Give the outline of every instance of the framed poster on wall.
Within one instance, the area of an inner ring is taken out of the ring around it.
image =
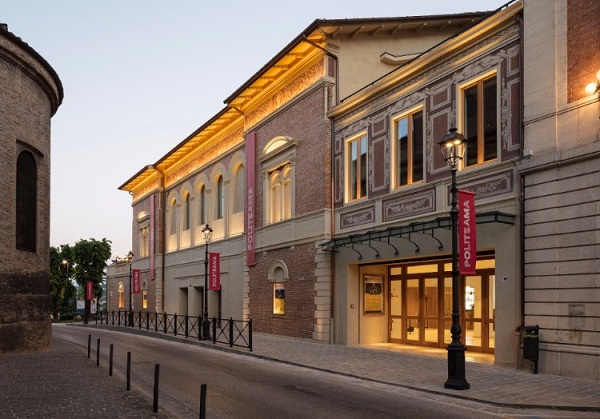
[[[364,275],[364,313],[383,313],[384,311],[383,275]]]

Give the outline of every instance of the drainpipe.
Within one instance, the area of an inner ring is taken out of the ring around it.
[[[520,259],[519,263],[520,269],[520,299],[521,311],[520,315],[521,319],[520,323],[515,329],[516,351],[515,366],[518,367],[520,362],[520,357],[521,333],[524,326],[525,312],[525,263],[524,259],[525,241],[525,223],[524,219],[525,207],[525,196],[524,192],[525,184],[524,174],[520,174],[520,194],[519,213],[520,217],[519,228],[519,233],[520,250],[518,253]],[[523,118],[524,120],[524,87],[522,84],[520,95],[520,111],[521,115],[520,132],[521,137],[520,160],[522,160],[525,148],[525,140]],[[520,74],[521,80],[523,80],[524,70],[524,20],[522,16],[518,16],[520,36]]]

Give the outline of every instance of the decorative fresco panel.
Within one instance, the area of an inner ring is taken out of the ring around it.
[[[434,190],[432,189],[418,194],[400,196],[383,202],[383,222],[416,215],[435,211],[435,197]]]
[[[459,185],[459,189],[475,193],[476,200],[500,195],[512,192],[514,188],[513,181],[513,171],[506,171],[495,175],[478,179],[470,183],[462,184]]]
[[[340,215],[340,229],[344,229],[357,226],[374,222],[375,218],[375,211],[374,206],[370,206],[372,207],[364,208],[359,210],[346,213]]]

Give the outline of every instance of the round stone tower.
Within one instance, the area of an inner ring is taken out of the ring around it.
[[[0,352],[41,350],[47,348],[51,341],[49,262],[50,203],[50,121],[63,100],[63,88],[59,77],[47,61],[25,42],[10,32],[6,24],[0,24],[0,165],[2,172],[0,179],[2,194],[0,207]]]

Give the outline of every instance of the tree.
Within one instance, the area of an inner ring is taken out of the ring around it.
[[[70,280],[73,274],[73,267],[72,252],[69,245],[62,245],[57,248],[52,246],[50,249],[50,289],[52,313],[55,319],[59,319],[59,312],[67,310],[69,312],[68,307],[65,303],[72,292],[73,285]]]
[[[111,241],[104,238],[100,241],[93,239],[86,240],[80,240],[73,246],[72,251],[74,264],[74,276],[77,283],[85,290],[87,281],[92,281],[94,289],[94,294],[99,300],[102,292],[101,284],[108,261],[111,255]],[[90,302],[86,298],[84,322],[87,324],[90,310]]]

